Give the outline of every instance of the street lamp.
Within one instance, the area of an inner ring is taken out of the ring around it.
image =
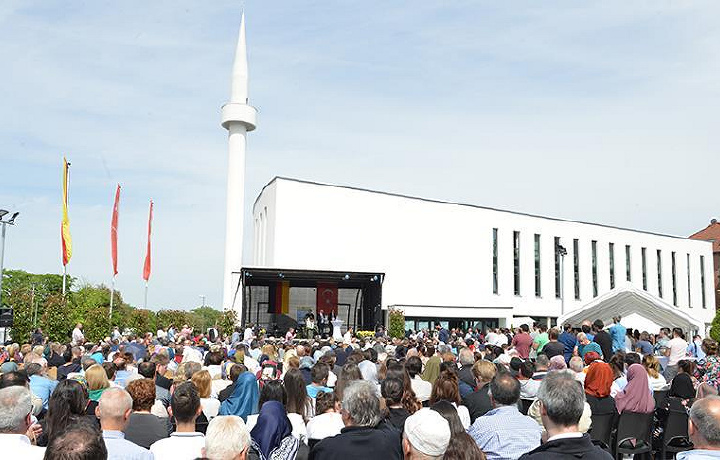
[[[0,301],[0,309],[2,306],[2,288],[3,274],[4,252],[4,247],[6,231],[6,225],[15,225],[15,220],[19,214],[19,212],[14,212],[8,221],[3,219],[10,212],[0,208],[0,227],[1,225],[0,234]]]
[[[565,312],[564,298],[565,300],[564,289],[564,258],[567,254],[567,251],[565,247],[557,243],[556,250],[557,253],[560,257],[560,287],[561,309],[561,317]]]

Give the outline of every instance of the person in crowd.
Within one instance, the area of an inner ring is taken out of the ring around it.
[[[67,379],[58,383],[49,400],[48,411],[44,419],[39,422],[42,429],[42,433],[37,440],[37,445],[42,446],[47,446],[49,442],[69,425],[76,422],[80,419],[86,418],[97,425],[97,419],[94,415],[90,416],[86,415],[86,410],[89,402],[87,391],[83,383],[73,379]]]
[[[624,411],[640,413],[649,413],[654,411],[655,407],[654,399],[649,390],[648,375],[644,367],[640,364],[633,364],[628,368],[627,377],[627,385],[615,397],[616,408],[619,414]]]
[[[421,460],[442,458],[446,452],[451,439],[451,433],[448,421],[436,411],[428,408],[424,408],[409,416],[404,425],[402,445],[405,460]]]
[[[412,356],[406,360],[405,368],[410,376],[412,388],[417,398],[421,402],[425,402],[429,400],[432,392],[432,384],[421,377],[422,369],[422,362],[420,358],[416,356]]]
[[[150,446],[150,451],[154,454],[155,460],[163,460],[194,459],[202,456],[202,450],[204,446],[204,435],[195,430],[196,420],[202,412],[199,395],[192,382],[184,382],[176,387],[171,399],[170,413],[176,424],[176,430],[167,438],[158,440]]]
[[[474,376],[472,372],[472,367],[475,362],[474,353],[469,347],[462,347],[458,353],[458,362],[461,367],[458,372],[459,383],[461,396],[461,398],[473,392],[476,385]]]
[[[697,401],[692,407],[689,414],[688,433],[693,446],[692,450],[678,453],[676,457],[679,460],[689,460],[700,459],[700,460],[720,458],[720,397],[716,396],[710,396]]]
[[[550,360],[548,367],[548,372],[555,371],[561,371],[567,369],[567,365],[562,355],[554,355]],[[547,345],[546,348],[547,350]]]
[[[706,357],[702,369],[702,382],[707,384],[717,389],[720,378],[720,358],[718,358],[718,343],[712,339],[708,338],[703,340],[702,347]]]
[[[30,391],[24,386],[11,386],[0,389],[0,450],[3,458],[14,458],[32,460],[42,459],[45,452],[44,448],[32,445],[28,433],[34,438],[37,430],[30,429],[33,425],[32,420],[32,403]]]
[[[261,409],[264,404],[269,401],[276,401],[281,403],[283,407],[287,407],[287,393],[281,380],[272,380],[266,382],[263,386],[260,394],[258,407]],[[307,432],[304,418],[300,414],[294,413],[288,413],[287,415],[292,427],[292,435],[304,442],[307,438]],[[259,414],[248,415],[246,425],[248,430],[252,430],[255,426],[259,418]]]
[[[344,425],[341,414],[339,412],[335,393],[320,392],[316,400],[316,406],[315,411],[317,415],[307,422],[307,438],[310,440],[320,440],[340,434]]]
[[[402,401],[404,390],[403,380],[396,378],[386,378],[381,385],[381,394],[385,401],[385,405],[387,410],[387,414],[385,418],[388,422],[399,430],[403,429],[405,421],[410,415],[410,412],[403,406]]]
[[[593,444],[588,434],[582,432],[578,426],[584,411],[585,398],[581,387],[570,373],[562,372],[557,372],[548,375],[543,381],[538,392],[538,398],[540,406],[543,425],[547,432],[547,441],[541,445],[521,456],[523,460],[551,458],[563,458],[572,459],[581,458],[591,460],[598,459],[609,460],[613,457],[601,448]]]
[[[698,360],[702,360],[706,358],[706,354],[703,350],[702,345],[703,340],[701,336],[697,334],[695,334],[692,341],[688,345],[687,352],[688,356],[695,358]]]
[[[511,343],[512,347],[517,351],[519,357],[525,360],[528,359],[530,350],[532,346],[533,340],[529,333],[529,328],[527,324],[521,324],[517,334],[515,334]]]
[[[599,345],[602,351],[602,355],[603,359],[607,361],[613,355],[612,348],[612,337],[604,329],[604,323],[601,319],[596,319],[593,323],[594,337],[593,341]]]
[[[489,384],[496,375],[497,369],[490,361],[480,360],[475,363],[473,367],[473,373],[475,377],[477,387],[476,391],[468,395],[462,400],[463,406],[467,407],[470,417],[471,425],[479,417],[484,415],[493,408],[489,395]]]
[[[440,373],[440,365],[442,361],[441,357],[435,353],[435,349],[432,345],[426,346],[426,356],[428,359],[425,365],[422,375],[423,380],[430,383],[432,386]]]
[[[431,405],[440,400],[446,400],[454,404],[465,429],[469,428],[471,421],[468,408],[462,405],[459,390],[457,374],[450,370],[443,370],[433,386],[433,389],[429,403]]]
[[[586,377],[583,360],[578,356],[573,356],[569,361],[568,365],[569,369],[573,372],[574,378],[582,384],[584,384],[585,377]]]
[[[688,347],[688,343],[684,339],[684,335],[682,329],[677,327],[673,329],[672,336],[673,338],[667,342],[667,346],[664,355],[668,357],[668,362],[664,371],[664,376],[667,381],[671,381],[678,372],[678,362],[686,356],[686,351]]]
[[[319,362],[312,367],[311,374],[311,382],[306,388],[307,394],[314,400],[319,392],[329,392],[333,391],[331,388],[327,387],[329,372],[329,368],[325,363]]]
[[[541,381],[549,371],[550,361],[546,354],[541,354],[537,356],[535,363],[535,371],[532,378],[535,380]]]
[[[617,412],[614,398],[610,396],[611,388],[614,379],[614,375],[610,365],[601,361],[594,361],[589,367],[586,376],[584,386],[586,400],[591,409],[591,413],[597,415],[612,414],[616,416]]]
[[[299,414],[306,423],[314,414],[314,410],[313,399],[307,393],[307,388],[301,373],[297,369],[292,369],[286,373],[284,380],[284,386],[287,396],[287,401],[286,408],[288,413],[295,414]]]
[[[27,364],[24,369],[30,380],[30,389],[34,395],[41,399],[43,408],[47,411],[49,398],[51,394],[57,385],[57,381],[49,379],[46,374],[46,370],[42,364],[32,362],[34,363]]]
[[[573,332],[572,325],[568,323],[563,325],[563,332],[559,335],[558,340],[564,347],[563,352],[563,356],[567,364],[573,355],[575,348],[577,345],[577,338]]]
[[[216,416],[208,425],[205,441],[204,457],[210,460],[246,460],[248,457],[248,452],[250,448],[250,433],[242,419],[237,416]]]
[[[219,415],[236,415],[240,417],[246,422],[248,415],[257,413],[259,397],[257,381],[254,375],[249,372],[245,372],[237,378],[233,392],[226,400],[222,402],[218,411]]]
[[[489,460],[510,459],[517,459],[523,454],[537,447],[540,443],[542,428],[532,419],[519,413],[517,405],[520,397],[520,383],[507,372],[501,372],[496,375],[490,383],[490,398],[494,408],[483,416],[476,419],[468,431],[479,447],[485,454]]]
[[[565,348],[564,344],[558,341],[559,335],[557,329],[551,328],[548,332],[548,341],[543,348],[542,351],[549,359],[551,359],[556,356],[563,357],[564,350]]]
[[[441,400],[429,407],[434,411],[438,412],[449,424],[451,435],[450,441],[442,460],[485,460],[485,456],[479,448],[473,439],[466,431],[461,422],[454,405],[447,401]]]
[[[93,414],[103,392],[110,388],[110,386],[105,369],[101,366],[97,364],[94,364],[85,370],[85,376],[88,386],[88,391],[90,402],[88,408]]]
[[[584,359],[587,352],[594,351],[599,355],[603,352],[600,347],[597,343],[591,341],[588,336],[585,332],[580,332],[577,336],[577,342],[576,349],[575,353],[579,356]]]
[[[538,334],[534,337],[532,347],[538,355],[543,352],[545,346],[549,341],[549,337],[548,330],[547,326],[543,325],[538,325]]]
[[[650,339],[649,335],[647,331],[640,332],[639,340],[636,341],[635,346],[635,351],[639,353],[644,356],[652,355],[654,352],[652,344],[650,343]]]
[[[342,415],[345,426],[339,435],[325,439],[314,446],[309,457],[315,460],[332,460],[336,459],[351,460],[379,459],[398,460],[403,458],[400,433],[395,429],[384,423],[380,423],[382,415],[375,385],[371,382],[361,380],[350,383],[344,390],[342,404]]]
[[[191,381],[195,386],[201,399],[201,404],[203,408],[203,412],[208,420],[210,420],[217,415],[221,404],[217,398],[211,397],[212,387],[212,378],[208,370],[202,370],[192,375]]]
[[[695,400],[696,394],[694,386],[689,374],[683,373],[679,373],[672,381],[667,397],[659,403],[655,411],[656,416],[658,423],[654,433],[654,444],[657,445],[664,439],[662,435],[668,415],[672,411],[688,413]],[[677,441],[684,442],[684,440],[671,440],[671,445],[678,445]]]
[[[661,368],[660,364],[657,358],[653,355],[644,355],[642,363],[645,368],[647,372],[650,385],[654,392],[656,391],[664,389],[667,383],[664,377],[660,372]]]
[[[107,449],[109,459],[153,460],[154,456],[146,449],[130,441],[126,440],[124,432],[130,419],[133,402],[132,397],[125,390],[118,388],[110,388],[102,394],[96,413],[101,425],[103,438]]]
[[[718,392],[717,388],[706,383],[701,383],[697,389],[696,395],[696,399],[702,399],[709,396],[718,396]]]
[[[235,388],[235,384],[238,378],[242,373],[246,371],[244,365],[236,364],[232,364],[229,369],[228,376],[231,383],[226,387],[218,393],[218,400],[222,403],[231,395]]]
[[[531,379],[535,371],[535,365],[529,360],[521,362],[517,378],[520,384],[520,395],[521,399],[535,399],[538,390],[541,382],[542,381]]]
[[[58,381],[63,380],[70,374],[80,372],[82,368],[81,365],[82,350],[78,347],[67,347],[63,354],[63,358],[65,363],[57,368],[57,377]]]
[[[422,407],[422,403],[417,398],[412,388],[411,380],[409,375],[402,364],[396,362],[388,367],[386,373],[386,378],[402,380],[403,386],[403,392],[401,402],[403,408],[412,414]]]
[[[85,337],[83,333],[83,324],[78,322],[73,330],[71,336],[72,340],[71,345],[76,346],[83,345],[85,341]]]
[[[268,460],[281,459],[294,460],[297,456],[300,445],[300,440],[292,435],[292,426],[281,401],[270,400],[263,403],[258,417],[257,423],[250,431],[252,448],[258,455],[261,460]]]
[[[625,342],[626,333],[626,329],[621,323],[621,315],[617,315],[613,317],[613,324],[608,330],[610,334],[612,341],[612,352],[615,353],[619,351],[626,351]]]
[[[151,445],[157,441],[168,437],[168,427],[167,420],[159,417],[151,413],[152,407],[156,399],[155,395],[156,385],[154,381],[148,378],[131,381],[127,386],[126,390],[130,395],[132,399],[132,407],[133,411],[127,426],[124,431],[126,439],[144,448],[149,449]]]
[[[51,441],[46,450],[44,460],[108,460],[108,452],[101,431],[93,425],[88,422],[79,422],[70,425],[61,433]]]
[[[156,385],[155,394],[156,399],[162,401],[164,405],[169,405],[170,397],[169,384],[167,387],[158,383],[162,380],[168,380],[158,372],[158,367],[156,362],[146,361],[138,364],[138,374],[145,378],[154,380]]]

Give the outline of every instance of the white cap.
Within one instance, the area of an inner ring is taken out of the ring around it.
[[[404,434],[407,438],[410,444],[417,450],[428,456],[439,456],[444,454],[450,441],[451,435],[449,424],[446,419],[437,412],[429,408],[422,408],[406,419],[404,427]]]

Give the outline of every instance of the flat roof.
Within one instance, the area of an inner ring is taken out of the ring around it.
[[[265,185],[260,192],[254,202],[253,207],[254,208],[266,188],[270,186],[275,182],[279,180],[324,187],[338,188],[395,197],[438,204],[444,204],[460,206],[493,211],[522,216],[545,219],[559,222],[563,222],[597,226],[618,230],[635,232],[657,236],[691,241],[706,242],[701,240],[692,239],[685,237],[629,228],[589,222],[550,217],[484,206],[473,204],[440,200],[418,197],[396,193],[367,189],[359,187],[324,183],[280,176],[275,176],[272,180]]]

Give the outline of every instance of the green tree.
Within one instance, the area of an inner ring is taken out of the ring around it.
[[[720,342],[720,310],[718,310],[712,322],[710,333],[711,338],[715,340],[716,341]]]
[[[396,308],[390,308],[388,312],[388,333],[391,337],[396,338],[403,338],[405,333],[405,318],[404,311]]]

